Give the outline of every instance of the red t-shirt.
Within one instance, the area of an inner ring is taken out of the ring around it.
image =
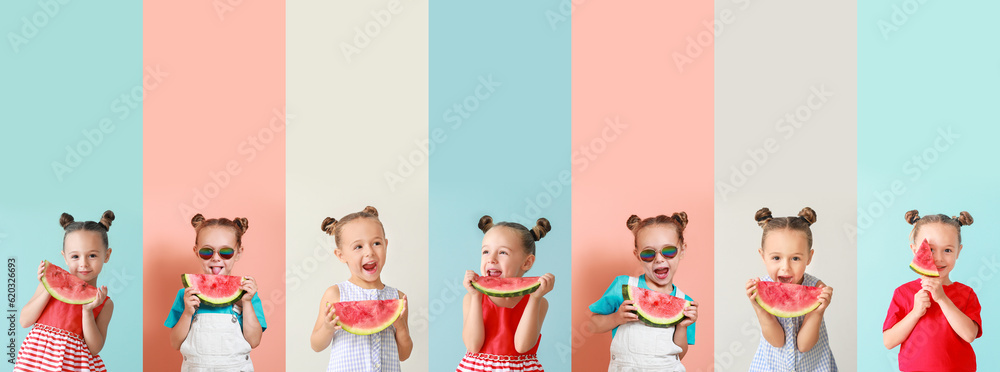
[[[945,317],[940,306],[932,298],[930,306],[916,324],[906,340],[902,342],[898,359],[900,371],[976,371],[976,357],[971,344],[963,340],[953,329]],[[889,329],[905,317],[913,307],[913,297],[921,288],[920,278],[902,285],[895,290],[883,327],[883,332]],[[980,313],[981,306],[975,293],[971,288],[958,282],[943,287],[945,294],[956,306],[961,311],[980,327],[976,338],[983,336]]]
[[[529,298],[525,296],[512,308],[498,307],[488,296],[482,295],[482,303],[484,326],[484,343],[479,353],[498,355],[514,355],[537,354],[538,343],[526,353],[518,353],[514,346],[514,336],[521,318],[524,312]],[[537,338],[540,342],[541,335]]]

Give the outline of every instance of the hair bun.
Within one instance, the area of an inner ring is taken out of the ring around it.
[[[626,224],[627,228],[631,231],[634,231],[635,229],[641,221],[642,219],[636,215],[634,214],[627,219]]]
[[[682,211],[681,212],[677,212],[672,215],[671,218],[675,220],[678,224],[680,228],[680,230],[684,230],[685,229],[687,224],[688,224],[688,216],[686,212]]]
[[[766,207],[759,209],[755,214],[755,219],[760,227],[764,227],[767,223],[769,221],[773,218],[771,211]]]
[[[484,234],[493,226],[493,222],[492,218],[488,215],[485,215],[479,220],[478,227]]]
[[[815,211],[809,207],[805,207],[799,212],[798,217],[804,219],[811,226],[817,220]]]
[[[66,228],[75,221],[74,220],[74,219],[70,214],[66,213],[62,213],[59,222],[62,228]]]
[[[918,211],[914,209],[909,211],[905,213],[904,217],[907,222],[912,225],[916,223],[921,218]]]
[[[112,223],[115,219],[115,215],[111,210],[107,210],[102,214],[102,218],[100,219],[99,224],[103,226],[105,230],[109,231],[110,227]]]
[[[335,218],[330,217],[326,217],[322,222],[321,227],[322,231],[326,232],[329,235],[334,235],[334,232],[337,221]]]
[[[236,217],[232,220],[236,226],[241,234],[245,233],[248,229],[249,225],[248,224],[248,219],[244,217]]]
[[[966,211],[962,211],[958,217],[953,217],[953,219],[957,220],[960,226],[964,226],[971,225],[974,221],[971,215]]]
[[[551,229],[551,224],[546,218],[540,218],[536,221],[536,225],[530,230],[535,241],[537,241],[544,237]]]
[[[199,213],[192,217],[191,224],[195,229],[198,229],[199,227],[205,220],[204,216]]]
[[[373,215],[376,217],[378,217],[378,212],[375,207],[371,206],[366,206],[363,210],[362,212],[365,213]]]

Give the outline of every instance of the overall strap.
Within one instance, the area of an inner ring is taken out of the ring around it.
[[[629,276],[629,280],[628,283],[631,287],[632,286],[638,287],[639,285],[638,281],[638,277],[633,276]]]

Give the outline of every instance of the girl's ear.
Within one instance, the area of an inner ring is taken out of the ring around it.
[[[387,238],[383,238],[383,242],[385,246],[385,249],[388,249],[389,244],[389,240]]]
[[[814,249],[810,249],[808,254],[807,265],[807,266],[810,264],[813,257],[814,251]]]
[[[334,253],[340,261],[340,262],[345,263],[346,263],[346,259],[343,257],[343,253],[339,247],[337,247],[334,249]]]
[[[111,248],[107,248],[106,252],[106,256],[104,260],[104,263],[106,263],[109,261],[112,251],[112,249]]]
[[[686,242],[683,242],[679,248],[678,256],[676,256],[680,259],[684,258],[685,253],[686,249]]]
[[[535,260],[535,255],[529,255],[525,261],[521,268],[525,272],[526,272],[531,269]]]
[[[759,250],[758,248],[758,253],[759,253],[762,259],[764,259],[764,254],[762,248],[760,248]]]

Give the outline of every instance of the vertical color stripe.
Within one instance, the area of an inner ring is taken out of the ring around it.
[[[689,371],[706,370],[711,366],[714,322],[712,161],[713,157],[713,49],[702,47],[689,57],[684,50],[688,40],[711,34],[701,23],[712,18],[712,3],[703,1],[696,3],[646,3],[627,6],[615,3],[589,2],[578,6],[573,13],[573,136],[572,145],[573,199],[573,365],[579,369],[598,370],[607,368],[610,358],[611,332],[593,335],[587,327],[591,313],[587,307],[599,299],[617,275],[642,275],[642,266],[634,254],[634,238],[624,222],[633,214],[646,218],[685,210],[690,222],[683,236],[687,248],[672,281],[699,304],[696,340],[682,361]]]
[[[748,279],[768,274],[759,251],[762,231],[754,219],[756,210],[767,206],[775,217],[796,216],[804,206],[814,208],[818,220],[812,227],[814,256],[806,271],[834,288],[833,300],[824,317],[833,354],[841,370],[855,369],[856,277],[855,241],[845,230],[855,222],[856,186],[856,73],[855,4],[851,2],[826,3],[729,1],[716,1],[717,26],[723,28],[716,33],[716,95],[715,183],[716,217],[716,296],[718,309],[727,309],[717,324],[715,346],[717,371],[746,371],[760,342],[759,324],[744,289]]]
[[[1000,180],[992,166],[998,136],[995,87],[1000,83],[1000,55],[996,48],[982,48],[996,39],[997,31],[990,26],[990,15],[1000,11],[996,3],[959,4],[916,1],[858,2],[859,99],[858,198],[858,256],[859,305],[857,331],[858,371],[896,370],[899,347],[887,351],[882,344],[882,327],[895,288],[919,277],[906,266],[913,257],[907,242],[912,227],[902,218],[907,210],[918,209],[921,215],[941,213],[953,217],[966,210],[973,216],[975,224],[962,228],[962,249],[949,278],[972,287],[981,302],[984,336],[972,342],[980,371],[1000,364],[997,338],[991,336],[992,325],[1000,321],[996,310],[1000,305],[995,286],[999,277],[993,230],[998,222],[996,185]],[[938,350],[921,350],[934,354]]]
[[[383,282],[402,291],[408,296],[409,327],[414,346],[410,358],[401,365],[402,370],[427,370],[429,345],[427,269],[428,157],[424,145],[428,138],[427,118],[428,90],[428,26],[427,3],[402,1],[319,3],[299,0],[288,2],[287,79],[290,124],[287,155],[287,287],[289,320],[286,371],[324,370],[330,358],[330,348],[315,353],[308,342],[317,318],[322,294],[329,287],[350,277],[348,267],[333,254],[334,240],[319,229],[324,217],[340,218],[370,205],[376,207],[389,242],[385,266],[380,276]]]
[[[141,370],[142,337],[133,330],[140,328],[142,305],[141,229],[142,223],[141,180],[142,96],[152,97],[153,83],[144,87],[141,54],[141,4],[67,3],[54,1],[6,2],[0,5],[0,30],[4,30],[4,42],[0,47],[0,82],[0,111],[4,114],[1,152],[5,177],[0,189],[0,246],[4,260],[16,259],[17,296],[15,316],[39,286],[36,272],[41,260],[48,260],[66,269],[66,260],[60,255],[64,232],[57,222],[62,212],[70,213],[77,221],[98,221],[105,210],[113,210],[117,217],[109,233],[109,245],[113,253],[109,262],[103,265],[97,285],[106,285],[115,307],[101,356],[111,370]],[[15,349],[30,330],[16,327]]]
[[[551,220],[552,232],[537,244],[537,260],[526,276],[536,276],[551,272],[556,276],[555,289],[546,296],[550,306],[542,330],[539,358],[544,368],[556,371],[571,369],[569,318],[564,315],[570,311],[570,187],[560,180],[569,176],[570,100],[570,32],[568,22],[553,30],[546,21],[546,12],[558,9],[558,1],[488,3],[448,1],[430,5],[430,139],[435,144],[430,163],[430,288],[429,316],[431,328],[430,371],[453,370],[466,352],[462,339],[462,279],[466,270],[479,271],[483,233],[476,227],[481,216],[488,213],[497,221],[513,221],[532,227],[539,216]]]
[[[196,2],[184,3],[147,1],[144,5],[144,65],[158,66],[167,74],[155,100],[147,103],[144,119],[144,279],[144,370],[177,370],[181,362],[180,354],[169,345],[169,330],[163,324],[178,289],[182,288],[179,274],[202,272],[202,261],[191,252],[196,237],[190,223],[193,214],[202,213],[207,217],[247,217],[250,226],[243,238],[243,251],[231,274],[255,277],[268,325],[259,346],[250,354],[257,370],[281,370],[285,365],[284,233],[285,229],[285,73],[284,2]]]

